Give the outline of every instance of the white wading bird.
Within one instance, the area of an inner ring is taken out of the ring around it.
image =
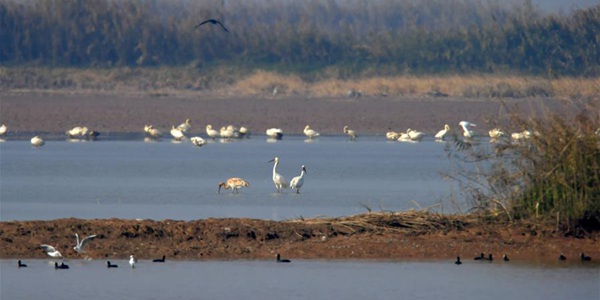
[[[357,136],[356,135],[355,131],[351,129],[350,130],[348,126],[344,126],[342,131],[350,137],[350,140],[355,140]]]
[[[157,139],[163,136],[162,132],[159,130],[154,128],[153,125],[146,125],[144,128],[144,130],[149,137],[153,139]]]
[[[398,132],[395,132],[390,129],[392,128],[388,128],[388,132],[386,133],[386,137],[388,140],[395,141],[399,139],[400,135]]]
[[[290,182],[290,188],[297,191],[295,192],[298,193],[299,193],[300,188],[303,186],[304,182],[304,177],[307,172],[306,169],[304,165],[303,164],[301,168],[301,172],[300,176],[294,177]]]
[[[211,127],[213,126],[209,124],[207,125],[206,126],[206,132],[209,138],[214,139],[219,136],[219,131],[216,130]]]
[[[38,136],[34,136],[31,140],[31,142],[32,146],[36,147],[40,147],[44,145],[45,143],[45,142],[42,138]]]
[[[83,253],[85,252],[83,248],[88,244],[90,240],[98,236],[96,235],[91,235],[86,237],[80,241],[77,233],[75,233],[76,241],[76,246],[72,248],[77,252],[79,253]]]
[[[311,139],[314,137],[318,137],[320,134],[316,131],[312,129],[311,129],[309,125],[306,125],[303,131],[306,136]]]
[[[435,136],[436,139],[440,140],[444,140],[447,135],[449,134],[450,130],[450,126],[447,124],[445,124],[444,129],[440,130]]]
[[[279,163],[279,157],[275,157],[268,162],[274,162],[273,171],[273,177],[272,175],[273,182],[276,188],[278,193],[281,193],[282,188],[286,188],[288,187],[288,183],[284,177],[281,174],[277,173],[277,167]]]
[[[220,193],[221,187],[222,187],[226,189],[232,188],[232,193],[239,193],[238,189],[242,187],[248,187],[249,185],[250,184],[246,181],[240,178],[230,178],[225,181],[227,182],[220,182],[219,184],[218,193]]]
[[[46,253],[48,255],[51,257],[62,257],[61,253],[52,246],[46,244],[42,244],[41,247]]]
[[[460,121],[459,124],[462,127],[463,131],[463,136],[467,138],[471,138],[475,135],[474,131],[470,130],[469,127],[476,127],[476,124],[471,123],[466,121]]]

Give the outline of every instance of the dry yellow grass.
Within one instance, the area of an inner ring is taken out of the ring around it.
[[[179,68],[162,67],[156,68],[71,69],[23,68],[0,68],[0,90],[19,89],[59,90],[77,89],[83,91],[153,92],[166,91],[173,93],[204,91],[226,95],[272,95],[275,86],[279,95],[296,95],[318,97],[333,97],[346,96],[351,89],[358,91],[367,96],[388,95],[392,96],[409,95],[414,96],[432,94],[460,97],[496,97],[513,98],[539,96],[547,96],[563,98],[578,97],[598,97],[600,93],[600,78],[576,78],[568,77],[552,79],[530,76],[506,75],[481,75],[411,76],[368,77],[357,79],[342,80],[324,70],[320,80],[306,81],[296,75],[288,75],[260,70],[247,74],[229,67],[214,68],[208,71],[202,69],[183,67]]]

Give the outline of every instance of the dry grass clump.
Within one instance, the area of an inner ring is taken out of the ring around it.
[[[259,70],[252,74],[233,83],[228,89],[231,92],[235,94],[247,95],[264,94],[272,94],[275,88],[277,88],[277,94],[304,94],[306,89],[306,83],[296,75],[283,75],[276,73]]]
[[[461,230],[477,222],[477,217],[473,215],[456,215],[440,214],[421,211],[407,211],[403,212],[374,212],[344,217],[319,219],[321,218],[310,219],[294,220],[291,222],[302,222],[308,224],[312,224],[327,225],[346,228],[350,233],[367,232],[383,232],[387,231],[402,232],[408,232],[416,234],[422,234],[429,233],[441,230]]]

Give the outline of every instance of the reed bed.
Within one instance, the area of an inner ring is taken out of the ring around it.
[[[433,76],[373,76],[349,79],[340,79],[334,74],[323,73],[311,77],[260,70],[250,70],[221,67],[206,69],[185,67],[86,69],[70,68],[12,68],[0,67],[0,90],[28,89],[32,90],[73,91],[99,91],[154,93],[158,92],[179,93],[207,92],[225,95],[272,95],[276,87],[278,91],[277,96],[336,97],[347,96],[349,90],[360,91],[363,96],[381,96],[426,95],[472,98],[507,98],[546,97],[571,98],[578,97],[597,98],[600,93],[600,78],[579,78],[565,77],[549,79],[542,77],[511,75],[492,75],[484,74]]]

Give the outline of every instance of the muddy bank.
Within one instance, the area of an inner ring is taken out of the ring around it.
[[[558,104],[558,100],[529,98],[507,100],[505,108],[500,100],[488,98],[475,99],[425,96],[364,96],[360,98],[334,97],[312,98],[292,95],[277,97],[265,95],[249,96],[225,96],[206,93],[138,94],[94,93],[4,92],[0,93],[0,121],[8,126],[10,132],[47,133],[63,133],[76,126],[85,126],[100,132],[142,132],[145,125],[150,124],[164,132],[168,132],[172,125],[177,125],[190,118],[192,127],[189,135],[205,135],[205,125],[210,124],[217,128],[231,124],[248,127],[252,132],[263,135],[266,129],[274,127],[281,128],[285,134],[302,134],[302,129],[308,124],[325,135],[334,134],[341,135],[343,126],[348,125],[360,135],[384,135],[390,128],[396,131],[405,131],[410,128],[434,134],[449,123],[455,132],[459,132],[458,121],[465,120],[478,124],[477,130],[486,134],[488,129],[501,125],[509,131],[510,110],[525,114],[537,109],[550,109]]]
[[[499,259],[505,252],[513,260],[545,261],[554,262],[561,252],[574,261],[578,261],[578,254],[583,251],[595,260],[600,258],[599,233],[593,233],[581,238],[567,236],[556,231],[549,225],[494,223],[482,222],[471,216],[453,216],[411,212],[395,213],[371,213],[342,218],[278,221],[247,219],[208,219],[192,221],[167,221],[110,219],[100,220],[64,219],[48,221],[30,221],[0,222],[0,258],[48,258],[38,245],[47,244],[56,246],[66,258],[75,259],[85,257],[73,251],[75,243],[74,233],[85,236],[95,234],[99,236],[88,244],[86,255],[94,259],[126,259],[131,253],[142,259],[158,258],[165,254],[168,259],[189,260],[272,259],[277,251],[290,258],[325,259],[451,259],[457,255],[469,260],[480,252],[492,253]]]

